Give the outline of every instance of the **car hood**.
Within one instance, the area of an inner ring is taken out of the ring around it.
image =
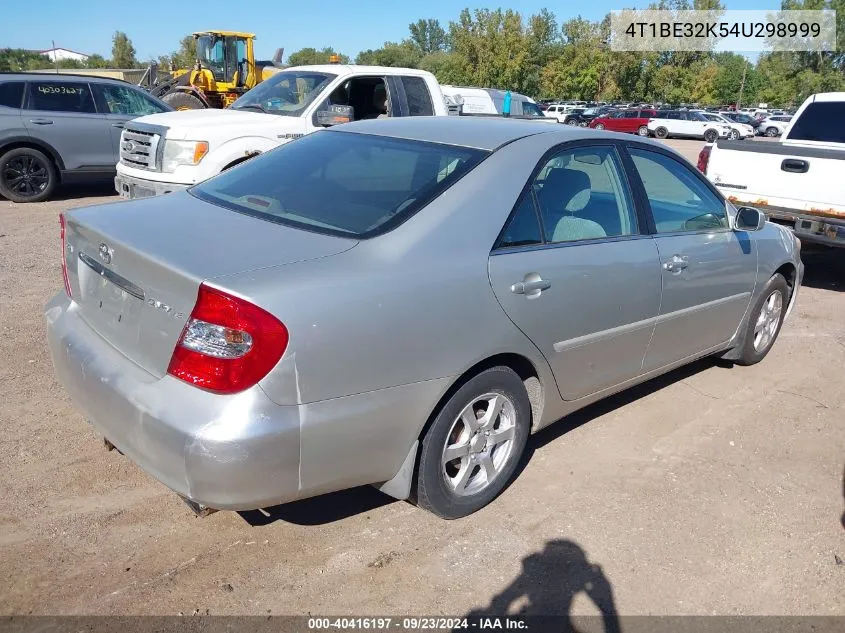
[[[283,129],[297,130],[305,125],[300,117],[281,116],[250,110],[216,109],[203,109],[169,112],[145,116],[134,120],[139,123],[168,128],[167,138],[178,139],[205,139],[211,136],[218,136],[222,133],[229,137],[232,133],[266,136],[268,130],[276,131]]]

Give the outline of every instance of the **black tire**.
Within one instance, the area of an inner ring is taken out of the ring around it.
[[[36,149],[27,147],[22,147],[11,150],[0,156],[0,195],[14,202],[22,203],[39,202],[45,200],[51,195],[58,183],[58,173],[55,166],[50,158],[42,152]]]
[[[707,129],[704,134],[704,139],[707,143],[711,143],[715,142],[718,138],[718,132],[713,129]]]
[[[655,128],[654,134],[657,138],[661,139],[665,139],[668,138],[668,129],[662,126]]]
[[[517,374],[508,367],[499,366],[485,370],[464,383],[443,406],[423,437],[415,480],[414,498],[417,505],[445,519],[453,519],[466,516],[489,504],[510,482],[524,451],[531,425],[531,407],[524,384]],[[463,411],[488,394],[503,396],[512,406],[505,405],[501,410],[507,414],[494,417],[489,427],[496,432],[508,427],[506,418],[512,416],[513,436],[508,447],[506,439],[501,445],[477,447],[490,441],[483,437],[473,450],[466,450],[466,455],[444,463],[444,449],[456,442],[472,447],[476,438],[484,433],[483,428],[474,436],[458,418]],[[492,464],[496,459],[497,451],[507,449],[492,481],[488,483],[486,472],[482,472],[482,462],[473,461],[475,457],[485,458]],[[464,484],[465,490],[480,484],[479,491],[459,495],[447,480],[448,473],[452,471],[459,481],[464,470],[469,473]],[[466,433],[467,440],[460,439]]]
[[[648,137],[649,135],[649,131],[647,126],[646,125],[642,125],[637,129],[637,134],[642,137]]]
[[[572,118],[568,119],[567,119],[565,123],[568,125],[573,126],[577,126],[580,124],[579,123],[576,119]]]
[[[595,129],[600,130],[604,130],[605,128],[604,124],[601,123],[597,123],[594,128]]]
[[[766,137],[777,137],[779,134],[779,130],[775,127],[772,126],[767,128],[764,133]]]
[[[731,140],[737,140],[741,137],[739,133],[736,129],[732,129],[727,137]]]
[[[746,366],[758,363],[767,355],[777,338],[785,316],[790,296],[790,289],[784,277],[780,274],[775,274],[768,281],[759,296],[749,314],[749,318],[738,355],[734,361],[737,364]],[[776,324],[773,328],[765,345],[754,346],[757,335],[758,322],[765,307],[776,292],[780,294],[780,308]]]
[[[180,91],[175,91],[167,94],[161,99],[176,110],[182,110],[205,109],[206,107],[204,103],[198,98],[193,95]]]

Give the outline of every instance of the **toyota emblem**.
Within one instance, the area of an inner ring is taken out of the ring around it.
[[[104,263],[109,264],[111,261],[113,253],[112,249],[105,243],[100,243],[98,253],[99,257]]]

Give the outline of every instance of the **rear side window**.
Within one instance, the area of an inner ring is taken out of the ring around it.
[[[19,109],[21,107],[24,93],[24,82],[6,82],[4,83],[0,83],[0,106]]]
[[[845,127],[842,123],[845,119],[845,102],[812,102],[793,124],[789,136],[789,140],[798,140],[832,142],[845,142]]]
[[[93,98],[87,83],[58,82],[54,81],[29,82],[29,101],[28,108],[34,110],[79,113],[96,113]]]
[[[94,89],[100,97],[100,104],[106,113],[139,116],[164,112],[167,110],[138,90],[125,86],[110,84],[95,84]]]
[[[317,131],[191,188],[191,193],[202,200],[262,219],[307,230],[345,237],[368,238],[388,231],[402,223],[477,165],[488,153],[480,150],[448,145],[337,131]]]
[[[429,116],[433,115],[433,107],[430,95],[424,79],[421,77],[407,76],[403,76],[402,80],[409,108],[409,112],[410,116]]]

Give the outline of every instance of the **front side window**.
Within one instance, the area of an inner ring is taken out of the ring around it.
[[[667,233],[709,230],[729,227],[724,203],[696,175],[693,169],[672,158],[660,153],[636,148],[629,148],[630,154],[647,195],[658,233]]]
[[[79,113],[97,113],[89,86],[85,83],[59,82],[53,81],[33,81],[28,84],[29,88],[29,109],[44,111]]]
[[[10,108],[21,109],[24,91],[24,82],[5,82],[0,84],[0,106]]]
[[[537,104],[526,101],[522,103],[523,115],[527,116],[540,117],[544,116],[543,113]]]
[[[190,189],[192,194],[205,201],[258,218],[311,231],[347,237],[366,238],[385,232],[402,223],[478,164],[488,152],[463,147],[337,131],[318,131],[251,160],[236,170],[227,171]]]
[[[322,91],[337,75],[312,71],[288,71],[278,73],[274,75],[243,95],[232,104],[231,108],[261,111],[272,114],[287,116],[300,116],[309,105],[320,95]]]
[[[95,84],[94,88],[101,98],[101,106],[104,106],[106,113],[136,116],[140,116],[164,112],[167,110],[141,92],[137,90],[124,86],[108,84]]]
[[[409,109],[410,116],[429,116],[433,115],[433,106],[429,91],[425,81],[422,77],[410,76],[402,76],[402,81]]]
[[[562,242],[632,235],[638,232],[634,209],[616,152],[612,147],[586,147],[563,151],[546,162],[533,185],[544,230],[544,239],[549,242]]]

